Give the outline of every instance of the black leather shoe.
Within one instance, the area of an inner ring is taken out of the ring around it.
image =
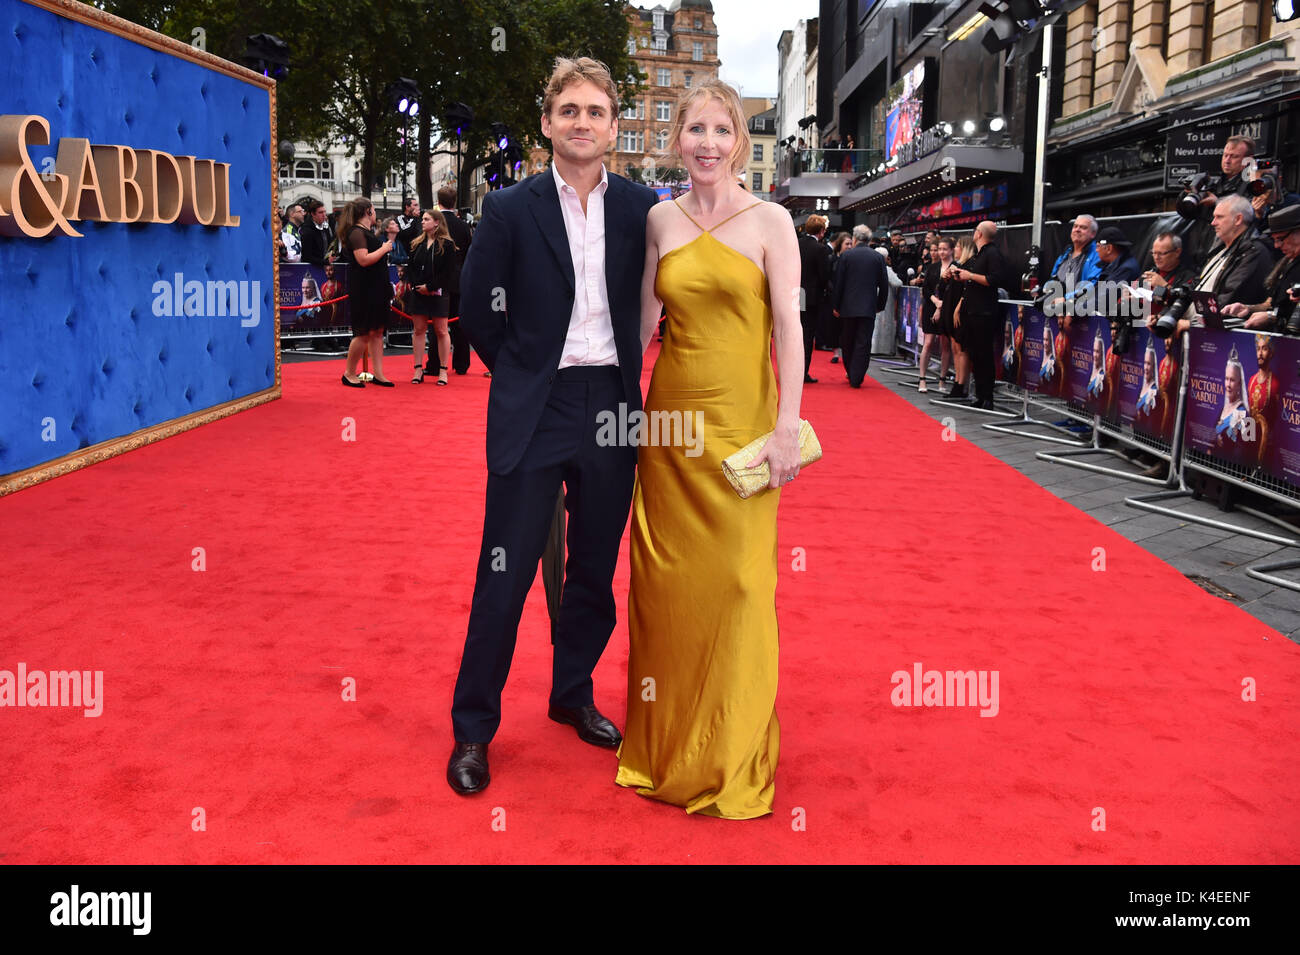
[[[488,761],[488,743],[457,743],[449,761],[447,771],[447,780],[452,789],[463,796],[481,791],[486,788],[490,780]]]
[[[818,379],[808,374],[805,374],[804,383],[810,384],[813,383],[817,383]]]
[[[555,722],[574,726],[580,739],[590,744],[608,748],[616,748],[622,743],[622,736],[612,721],[602,715],[592,703],[578,709],[564,708],[551,704],[548,711],[548,717]]]

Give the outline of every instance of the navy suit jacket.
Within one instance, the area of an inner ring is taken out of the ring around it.
[[[866,245],[858,245],[842,254],[837,265],[832,296],[832,306],[844,318],[874,317],[888,303],[889,285],[884,258],[878,252]]]
[[[553,172],[548,169],[505,189],[489,193],[461,277],[460,324],[467,337],[493,375],[488,404],[486,451],[489,471],[507,475],[518,464],[538,424],[558,368],[568,330],[574,299],[574,268]],[[605,273],[615,343],[628,411],[642,409],[641,377],[640,295],[645,256],[646,217],[658,198],[652,190],[609,172],[605,197]]]

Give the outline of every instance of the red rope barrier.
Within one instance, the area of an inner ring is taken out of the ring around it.
[[[310,308],[314,308],[333,304],[345,300],[349,296],[345,294],[336,298],[325,301],[299,305],[279,305],[281,311],[290,310],[300,310]]]
[[[349,297],[345,294],[336,298],[320,302],[316,302],[303,305],[279,305],[280,311],[289,311],[320,307],[326,305],[331,305],[343,301]],[[412,321],[417,317],[432,321],[433,316],[412,316],[390,305],[390,310],[399,316]],[[460,316],[448,317],[449,322],[458,321]]]

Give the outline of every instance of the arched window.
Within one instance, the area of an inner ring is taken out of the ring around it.
[[[294,169],[293,178],[304,179],[313,179],[317,178],[316,162],[313,160],[302,159],[298,160],[294,163]]]

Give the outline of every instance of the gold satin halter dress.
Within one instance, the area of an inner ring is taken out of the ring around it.
[[[646,400],[647,432],[639,453],[631,516],[630,554],[628,708],[616,783],[694,813],[730,818],[750,818],[771,813],[780,736],[775,707],[778,666],[776,601],[778,488],[741,500],[722,475],[721,460],[776,426],[778,395],[770,348],[773,323],[767,277],[758,265],[702,228],[701,235],[659,259],[655,289],[667,312],[666,332]],[[668,429],[654,425],[656,412],[671,425],[680,414],[683,437],[695,437],[695,446],[658,441]],[[700,425],[696,432],[685,431],[686,420]]]

